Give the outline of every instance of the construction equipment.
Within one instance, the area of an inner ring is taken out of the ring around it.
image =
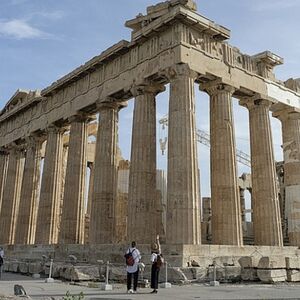
[[[210,147],[210,135],[206,132],[202,130],[198,129],[197,128],[196,135],[197,141],[202,144],[208,147]],[[237,149],[236,152],[237,161],[242,164],[250,168],[251,166],[251,160],[250,156],[246,153],[242,151]],[[160,148],[162,152],[163,156],[165,151],[166,150],[167,142],[167,137],[164,138],[159,140],[160,144]],[[159,120],[159,124],[163,125],[161,126],[164,131],[167,125],[168,127],[168,116],[165,116]]]

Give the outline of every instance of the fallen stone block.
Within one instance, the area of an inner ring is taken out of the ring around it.
[[[238,262],[242,268],[257,268],[259,263],[260,257],[254,256],[244,256],[240,258],[239,258]]]
[[[71,276],[72,280],[76,281],[95,280],[99,279],[99,269],[97,266],[87,265],[85,266],[74,266],[71,270]]]
[[[207,277],[208,273],[208,269],[205,267],[199,267],[195,268],[190,268],[193,275],[193,280],[196,280],[198,282],[205,282],[209,279]]]
[[[284,256],[264,256],[266,257],[261,257],[258,264],[258,269],[285,269],[286,267],[286,261]]]
[[[258,277],[262,282],[267,283],[283,282],[287,280],[287,273],[285,269],[258,269],[257,272]]]
[[[9,270],[9,261],[5,261],[3,265],[3,271],[8,272]]]
[[[11,272],[18,273],[19,271],[19,262],[17,261],[11,261],[9,264],[9,272]]]
[[[71,268],[74,266],[69,266],[65,265],[61,267],[60,270],[59,277],[70,281],[72,280],[71,275]]]
[[[241,267],[239,266],[223,266],[225,267],[218,266],[216,269],[216,278],[214,278],[214,266],[213,268],[212,266],[208,268],[208,277],[209,281],[214,281],[216,280],[222,282],[236,282],[241,281]]]
[[[287,270],[287,281],[290,282],[299,282],[300,280],[300,270]]]
[[[59,278],[61,273],[61,269],[63,268],[63,264],[61,263],[53,263],[52,266],[52,272],[51,276],[54,278]],[[50,269],[50,264],[47,264],[45,267],[45,274],[48,275],[49,275]]]
[[[19,270],[21,274],[25,274],[29,273],[29,264],[26,262],[20,262],[19,265]]]
[[[92,265],[83,265],[79,266],[67,265],[63,265],[57,266],[58,265],[55,266],[56,270],[53,274],[53,277],[57,277],[58,271],[59,269],[59,277],[70,281],[84,281],[95,280],[99,280],[99,270],[98,266]]]
[[[42,272],[43,270],[41,265],[40,262],[37,262],[33,263],[29,263],[29,270],[28,270],[30,274],[38,274]]]
[[[259,279],[257,273],[257,268],[242,268],[241,271],[241,279],[244,281],[258,281]]]
[[[285,257],[286,264],[286,268],[289,269],[299,269],[300,271],[300,258],[297,256],[293,256],[291,257]]]
[[[245,257],[241,257],[238,261],[241,267],[241,279],[244,281],[258,281],[259,279],[257,275],[257,268],[259,263],[260,257],[254,256],[243,256]]]

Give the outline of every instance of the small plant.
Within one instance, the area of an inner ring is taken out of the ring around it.
[[[63,300],[80,300],[84,299],[84,295],[83,292],[81,292],[77,295],[71,295],[70,291],[67,291],[66,295],[63,298]]]

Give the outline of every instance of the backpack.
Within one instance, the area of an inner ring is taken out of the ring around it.
[[[133,256],[133,252],[136,250],[134,248],[133,251],[128,250],[128,254],[127,252],[124,256],[126,260],[126,265],[129,266],[133,266],[135,262],[135,260]]]
[[[159,268],[163,265],[164,261],[164,260],[161,254],[158,254],[156,260],[156,266]]]

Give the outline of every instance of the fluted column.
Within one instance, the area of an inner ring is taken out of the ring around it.
[[[31,137],[27,139],[27,144],[24,170],[21,193],[19,209],[18,218],[16,229],[15,244],[34,244],[35,236],[37,213],[38,201],[40,178],[41,149],[42,139],[37,137]]]
[[[251,166],[253,215],[254,241],[255,245],[283,246],[283,244],[278,192],[276,182],[276,175],[274,155],[269,110],[271,102],[259,99],[257,100],[248,99],[240,102],[249,109],[250,134],[251,150]]]
[[[17,221],[19,208],[22,179],[24,164],[24,152],[20,148],[14,147],[9,152],[9,160],[8,165],[6,182],[4,187],[3,194],[2,205],[0,217],[0,244],[14,244],[16,223]]]
[[[88,118],[85,116],[76,116],[71,119],[71,124],[68,156],[65,182],[63,206],[60,228],[59,244],[82,244],[84,241],[84,204],[87,158],[87,126]]]
[[[114,209],[117,190],[117,152],[118,130],[118,105],[113,102],[100,104],[99,108],[100,112],[96,146],[94,178],[94,186],[92,206],[90,222],[90,227],[89,242],[92,244],[103,244],[112,243],[114,239]]]
[[[191,71],[187,65],[178,65],[169,70],[170,90],[169,111],[168,154],[168,174],[167,197],[167,216],[166,241],[170,244],[199,244],[201,232],[200,229],[199,187],[196,130],[194,82],[197,74]]]
[[[7,172],[8,159],[8,155],[7,151],[3,150],[0,150],[0,213],[1,215],[2,200],[3,194],[3,190],[5,185]]]
[[[35,242],[37,244],[56,244],[58,240],[59,217],[60,211],[60,199],[61,181],[62,161],[63,139],[62,141],[63,129],[51,125],[48,130],[47,142],[42,176],[41,191],[38,212],[36,233]]]
[[[282,111],[277,114],[275,112],[273,115],[281,120],[282,128],[283,149],[284,157],[284,175],[285,197],[285,206],[286,216],[288,220],[288,229],[289,245],[296,246],[300,246],[300,113],[289,113],[287,108],[286,111]]]
[[[232,96],[235,88],[222,84],[207,86],[205,89],[210,96],[210,134],[211,180],[212,218],[212,244],[233,245],[241,246],[243,242],[241,219],[241,212],[237,174],[235,135],[232,107]]]
[[[163,90],[163,87],[157,86],[142,86],[133,88],[132,92],[135,97],[134,111],[133,116],[132,140],[131,149],[131,160],[129,180],[128,203],[127,236],[127,240],[137,240],[139,243],[148,244],[155,240],[158,231],[156,219],[155,203],[156,189],[156,102],[155,97],[158,92]]]

